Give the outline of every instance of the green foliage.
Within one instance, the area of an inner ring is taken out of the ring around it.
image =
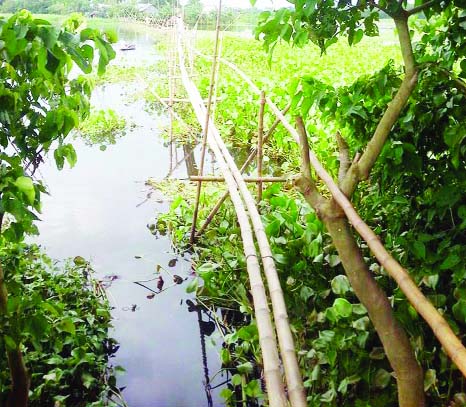
[[[111,109],[99,110],[91,112],[90,116],[84,121],[83,121],[79,127],[79,136],[84,139],[85,143],[89,145],[94,145],[99,144],[101,149],[104,150],[107,145],[116,143],[117,138],[123,136],[127,125],[126,121],[123,117],[119,116]]]
[[[84,76],[68,77],[75,64],[85,73],[92,73],[94,61],[99,74],[103,73],[107,64],[116,55],[110,44],[116,38],[91,28],[82,28],[83,18],[77,15],[72,16],[59,27],[53,26],[46,20],[35,18],[25,9],[6,19],[0,18],[0,175],[0,297],[1,309],[0,352],[2,356],[0,396],[5,399],[10,386],[5,354],[17,353],[21,372],[26,368],[22,363],[30,364],[32,388],[30,394],[31,404],[41,406],[69,401],[71,405],[88,405],[93,402],[102,405],[102,393],[108,391],[105,381],[107,358],[102,342],[107,336],[110,315],[106,304],[89,294],[75,272],[62,278],[40,266],[38,250],[23,247],[22,242],[26,234],[38,233],[34,223],[41,208],[41,193],[45,192],[45,186],[32,176],[46,154],[52,151],[58,168],[62,169],[66,160],[72,167],[77,161],[76,153],[72,145],[66,142],[66,138],[88,113],[91,81]],[[81,319],[78,311],[96,312],[100,324],[89,321],[89,326]],[[26,381],[10,366],[13,381]],[[76,295],[79,286],[83,295]],[[90,297],[86,303],[83,296]],[[28,355],[21,355],[25,349]],[[68,310],[67,306],[77,308]]]
[[[35,232],[33,222],[36,218],[33,211],[40,211],[40,194],[46,190],[40,181],[32,182],[25,170],[33,172],[52,147],[58,168],[62,168],[66,160],[72,167],[76,161],[76,154],[71,144],[66,143],[65,139],[88,113],[91,83],[84,75],[69,79],[68,75],[75,63],[86,73],[91,73],[93,61],[97,59],[99,73],[103,73],[107,64],[115,55],[109,42],[110,38],[95,29],[87,28],[81,30],[83,19],[74,15],[64,22],[60,29],[43,20],[34,18],[29,12],[23,10],[12,16],[8,20],[0,19],[0,46],[1,54],[0,79],[0,145],[4,148],[0,154],[0,212],[2,219],[5,214],[13,215],[13,220],[2,233],[10,241],[21,241],[24,232]]]
[[[2,246],[1,261],[6,272],[6,278],[9,289],[8,315],[0,315],[1,327],[0,354],[4,355],[7,347],[14,348],[20,342],[24,351],[31,378],[30,407],[52,406],[59,402],[61,406],[91,406],[116,405],[108,399],[115,389],[115,380],[113,368],[109,364],[109,357],[114,351],[115,341],[109,337],[111,318],[109,304],[102,290],[92,276],[92,270],[88,262],[77,264],[68,263],[60,270],[36,246]],[[4,402],[11,383],[6,358],[2,357],[0,361],[0,405]]]
[[[419,66],[419,84],[394,127],[368,182],[361,184],[353,200],[359,213],[381,237],[386,246],[411,273],[414,279],[464,342],[465,308],[466,303],[464,233],[466,225],[466,162],[464,61],[466,20],[464,8],[445,1],[442,13],[426,10],[427,19],[416,21],[420,34],[414,48]],[[335,176],[338,168],[338,151],[334,134],[338,129],[349,144],[351,158],[364,149],[403,78],[399,56],[379,38],[373,55],[367,44],[375,44],[371,38],[360,38],[359,30],[370,36],[376,31],[365,18],[379,18],[374,13],[361,15],[348,2],[294,1],[295,9],[265,15],[259,29],[269,47],[275,47],[271,65],[267,66],[258,45],[244,39],[224,37],[223,56],[237,64],[283,108],[291,99],[292,114],[305,116],[312,149]],[[338,256],[318,217],[300,198],[284,187],[274,185],[265,190],[261,213],[277,265],[300,355],[300,363],[308,392],[308,405],[397,406],[396,385],[390,367],[364,307],[358,302],[345,276]],[[201,283],[196,294],[205,301],[218,306],[224,304],[252,317],[250,298],[241,294],[248,292],[244,258],[239,242],[239,231],[232,208],[228,203],[201,238],[194,254]],[[397,317],[407,331],[416,355],[425,370],[425,387],[428,405],[441,406],[464,399],[464,378],[443,352],[431,331],[383,269],[373,261],[366,245],[361,242],[360,246],[377,281],[389,295]],[[218,125],[235,152],[255,144],[258,102],[225,66],[221,72],[218,93],[222,100],[216,107]],[[271,173],[298,171],[299,154],[286,133],[278,129],[266,151]],[[158,219],[172,233],[176,242],[184,244],[189,231],[192,213],[190,193],[175,199],[170,213]],[[205,97],[208,87],[208,61],[197,62],[198,84]],[[324,20],[324,11],[334,6],[333,22],[326,22],[328,28],[337,23],[339,32],[321,27],[317,30],[309,29]],[[211,54],[212,40],[201,37],[197,44],[207,54]],[[242,364],[229,349],[221,354],[223,362]],[[352,49],[334,39],[342,33],[350,37],[353,29]],[[202,203],[212,203],[219,192],[206,189]],[[310,40],[327,52],[317,61],[319,50],[306,43]],[[278,38],[303,47],[302,49],[283,47]],[[235,392],[228,388],[223,395],[231,401]],[[209,210],[202,208],[200,215],[201,220]],[[266,115],[266,127],[274,120]],[[382,6],[393,15],[398,11]],[[367,6],[360,1],[359,10]],[[304,27],[308,37],[301,35]]]
[[[382,46],[379,40],[368,38],[353,48],[342,42],[335,44],[322,58],[317,46],[309,44],[300,49],[292,48],[282,44],[276,46],[270,67],[265,61],[267,57],[257,42],[230,34],[224,34],[221,56],[237,65],[283,109],[289,101],[291,92],[299,93],[298,89],[303,82],[302,77],[315,81],[301,92],[308,92],[315,86],[348,85],[364,74],[371,74],[377,69],[383,67],[387,60],[392,58],[399,61],[397,49],[393,44],[393,36],[389,33],[384,33]],[[216,107],[216,123],[222,134],[227,135],[226,142],[245,151],[256,142],[257,122],[259,103],[258,99],[234,72],[227,67],[222,67],[217,88],[217,95],[221,101]],[[270,172],[275,174],[299,171],[299,154],[294,142],[288,132],[279,126],[274,133],[271,141],[265,145],[265,159],[276,164],[272,166],[266,163]],[[316,121],[312,132],[313,139],[321,145],[316,151],[322,161],[327,163],[329,170],[336,170],[337,166],[335,143],[329,129]],[[196,82],[204,98],[208,95],[210,60],[196,58],[196,71],[202,75]],[[212,36],[199,34],[196,47],[208,56],[212,53],[213,45]],[[266,108],[265,124],[270,126],[274,118]],[[241,150],[237,148],[235,153],[241,157]],[[309,105],[303,115],[308,114]],[[298,103],[296,95],[294,103]],[[243,107],[240,111],[237,106]]]

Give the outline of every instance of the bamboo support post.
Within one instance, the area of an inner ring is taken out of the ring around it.
[[[173,114],[173,97],[174,99],[173,81],[174,71],[175,47],[171,47],[173,48],[169,52],[169,69],[168,78],[169,96],[168,101],[170,122],[169,125],[169,157],[170,163],[169,172],[171,172],[173,168],[173,133],[174,127],[173,123],[174,119]],[[172,36],[171,41],[173,45],[175,40],[174,33]]]
[[[241,233],[253,300],[259,335],[259,340],[263,355],[264,371],[265,379],[270,407],[287,407],[287,401],[281,376],[280,365],[273,328],[268,306],[268,302],[261,276],[257,255],[248,217],[239,193],[237,184],[213,136],[217,131],[211,122],[207,131],[210,146],[216,157],[229,189],[232,201],[236,211],[241,230]],[[178,42],[180,63],[180,69],[183,76],[183,83],[192,102],[196,115],[201,123],[207,117],[207,111],[194,84],[187,77],[187,72],[184,65],[180,42]]]
[[[218,58],[220,24],[222,0],[219,0],[217,14],[216,31],[215,38],[214,55],[212,65],[211,76],[206,112],[205,121],[203,129],[203,137],[201,155],[199,170],[199,176],[203,175],[205,156],[207,145],[208,132],[210,119],[211,106],[215,82],[216,76],[216,66]],[[190,236],[190,244],[194,244],[196,233],[196,228],[202,183],[200,180],[197,186],[195,206]],[[183,52],[180,48],[178,52]]]
[[[223,38],[222,33],[220,33],[219,40],[219,47],[218,56],[222,55]],[[218,82],[216,81],[214,85],[214,96],[213,101],[214,99],[217,103],[218,97],[217,99],[218,91]],[[217,104],[216,102],[213,106],[212,111],[211,117],[212,117],[214,123],[215,123],[216,113],[217,108]],[[220,78],[220,70],[221,64],[217,62],[216,67],[216,78]]]
[[[287,177],[243,177],[245,182],[256,183],[273,182],[271,183],[278,182],[286,182],[291,180]],[[224,182],[226,178],[219,176],[193,176],[189,177],[190,181],[213,182]]]
[[[229,192],[227,190],[224,195],[220,198],[214,206],[196,235],[198,237],[203,233],[211,222],[221,206],[229,196]],[[252,162],[256,156],[256,152],[257,151],[253,150],[245,161],[240,170],[241,173],[245,173],[244,172]],[[263,140],[264,144],[268,140],[278,125],[281,121],[277,118],[272,125],[265,136]],[[285,115],[288,111],[292,105],[289,104],[281,113]]]
[[[258,131],[257,154],[257,170],[258,178],[262,177],[263,152],[263,131],[264,119],[265,97],[265,93],[263,90],[260,95],[260,106],[259,110]],[[259,204],[262,200],[263,185],[262,180],[258,180],[258,192],[257,201]]]
[[[171,102],[174,103],[190,103],[190,100],[187,98],[172,98]],[[170,101],[170,98],[159,98],[163,101],[166,102]],[[218,98],[214,98],[213,97],[212,102],[217,102],[222,100]],[[207,99],[203,100],[207,103],[208,101]]]
[[[332,177],[325,169],[311,148],[309,152],[311,164],[317,175],[325,184],[335,200],[345,213],[350,222],[359,234],[365,240],[373,254],[388,273],[397,283],[410,302],[431,328],[433,332],[446,352],[466,378],[466,349],[444,318],[424,295],[410,276],[407,270],[402,267],[385,248],[379,238],[361,218],[348,199],[339,188]],[[266,97],[266,103],[299,145],[299,135],[296,130],[288,121],[278,108],[270,99]],[[260,89],[252,82],[248,76],[232,63],[222,58],[220,60],[236,72],[256,93],[260,94]]]

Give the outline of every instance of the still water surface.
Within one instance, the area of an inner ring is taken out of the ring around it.
[[[78,139],[74,143],[79,158],[75,168],[58,171],[52,161],[41,167],[41,174],[51,194],[43,198],[43,212],[39,226],[41,234],[38,240],[52,258],[62,259],[79,255],[91,260],[98,277],[118,276],[108,289],[109,297],[114,309],[114,336],[121,346],[112,363],[125,367],[126,373],[118,379],[118,385],[125,388],[123,394],[130,407],[150,407],[209,406],[204,385],[204,371],[197,312],[189,313],[185,302],[189,295],[185,293],[186,283],[172,287],[151,299],[146,298],[150,292],[132,282],[154,278],[158,264],[170,272],[161,270],[166,286],[172,284],[171,273],[186,278],[190,273],[190,260],[174,254],[167,237],[155,238],[147,228],[157,211],[166,211],[168,203],[155,194],[141,206],[149,191],[143,182],[149,178],[162,179],[169,170],[169,153],[160,136],[161,129],[168,118],[145,111],[144,101],[128,101],[127,96],[146,84],[110,84],[95,90],[91,104],[98,108],[110,108],[125,117],[128,123],[135,123],[136,127],[129,129],[127,135],[108,147],[106,151],[100,151],[98,146],[90,147]],[[161,56],[156,55],[151,36],[122,31],[119,38],[136,43],[136,50],[125,53],[118,50],[117,65],[141,65],[152,62]],[[207,341],[207,357],[210,377],[220,369],[218,351]],[[222,405],[217,390],[213,390],[213,405]],[[173,176],[186,177],[186,169],[180,168]],[[144,283],[155,290],[156,281]],[[167,264],[176,257],[177,261],[173,268]]]

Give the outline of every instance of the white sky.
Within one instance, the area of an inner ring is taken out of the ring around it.
[[[276,9],[277,8],[290,6],[291,4],[285,0],[257,0],[256,5],[257,8],[268,8],[268,9],[272,8]],[[252,6],[249,0],[222,0],[222,5],[230,7],[247,8]],[[210,7],[218,5],[218,0],[201,0],[205,5]]]

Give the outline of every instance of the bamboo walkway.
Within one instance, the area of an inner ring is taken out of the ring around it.
[[[304,407],[307,403],[283,295],[273,257],[255,201],[245,182],[258,182],[258,199],[261,199],[263,182],[285,182],[286,178],[262,177],[262,145],[278,125],[282,124],[299,144],[299,134],[285,117],[289,107],[281,111],[249,77],[236,66],[219,55],[219,19],[217,25],[214,56],[203,55],[188,44],[182,19],[177,17],[173,32],[180,77],[194,111],[203,131],[202,153],[199,175],[190,179],[197,182],[197,199],[190,242],[195,243],[195,238],[206,229],[226,198],[230,195],[238,218],[251,288],[263,359],[266,387],[270,406],[275,407],[283,406]],[[387,251],[379,238],[360,217],[352,205],[319,161],[313,151],[309,149],[310,163],[329,191],[345,213],[354,228],[367,243],[375,257],[397,283],[410,302],[429,325],[446,352],[466,377],[466,350],[443,317],[422,293],[407,271]],[[215,99],[215,89],[220,63],[231,69],[259,96],[258,145],[239,170],[236,165],[211,117],[212,103]],[[224,182],[229,190],[216,204],[200,229],[196,232],[199,200],[202,182]],[[185,54],[189,55],[192,70],[193,54],[213,60],[208,100],[203,100],[186,68]],[[222,173],[222,177],[207,177],[203,175],[204,158],[207,147],[212,151]],[[263,133],[263,119],[265,105],[277,116],[268,133]],[[255,177],[243,177],[242,173],[256,157],[259,176]],[[173,112],[174,92],[170,90],[167,104]],[[175,75],[175,62],[171,65],[170,74]],[[266,283],[262,280],[261,264]],[[273,313],[269,311],[269,297]],[[285,377],[286,388],[282,376],[282,369]],[[259,255],[256,250],[255,241],[259,249]]]

